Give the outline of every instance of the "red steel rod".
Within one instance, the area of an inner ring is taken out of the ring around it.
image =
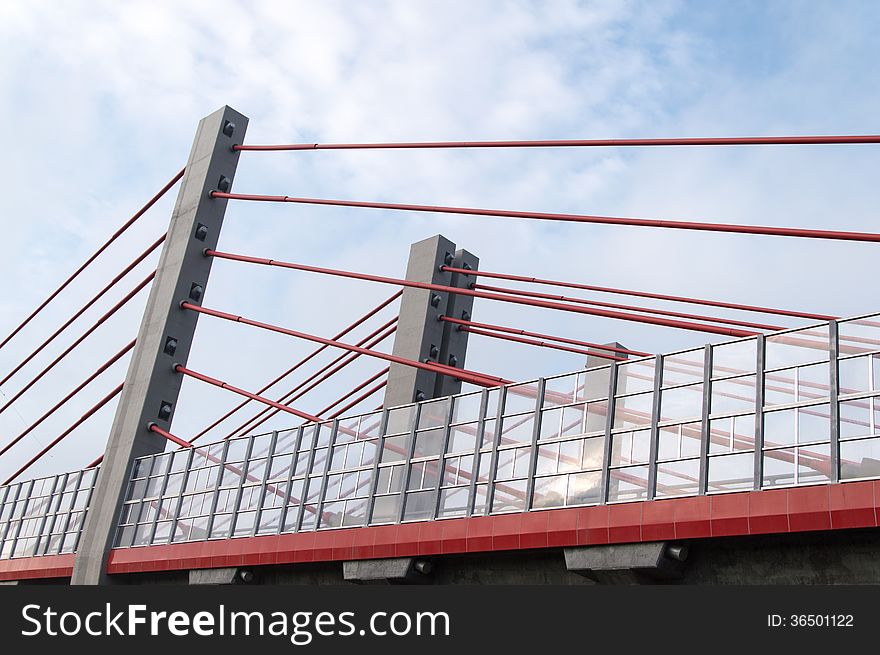
[[[182,374],[243,396],[247,397],[285,412],[295,415],[308,421],[318,423],[322,421],[319,417],[312,415],[276,402],[264,397],[246,391],[228,384],[215,378],[193,371],[181,365],[175,365],[174,370]]]
[[[691,320],[699,320],[717,323],[728,324],[750,329],[773,331],[785,330],[785,327],[724,318],[642,307],[623,304],[609,303],[555,294],[549,294],[503,287],[498,287],[473,283],[470,288],[493,292],[517,295],[548,300],[560,301],[637,312],[641,312]]]
[[[350,353],[344,352],[276,400],[283,403],[288,404],[302,397],[360,357],[359,353]],[[265,408],[223,438],[228,439],[237,435],[241,436],[253,431],[268,420],[277,415],[278,410]],[[396,331],[396,326],[390,326],[398,321],[396,317],[378,330],[358,341],[355,345],[372,349]]]
[[[586,307],[502,294],[487,293],[475,290],[374,275],[344,271],[234,254],[212,250],[206,250],[206,255],[237,261],[272,266],[361,280],[437,291],[518,304],[631,321],[737,337],[755,336],[757,332],[649,316]]]
[[[332,337],[335,341],[340,339],[353,330],[358,327],[393,302],[402,295],[402,290],[397,292],[350,325],[345,328]],[[322,345],[259,389],[256,393],[261,394],[304,365],[330,346]],[[237,405],[193,437],[193,441],[204,435],[251,402],[250,398],[246,399]]]
[[[133,340],[98,368],[91,375],[78,385],[63,398],[26,429],[0,450],[0,457],[19,442],[62,406],[105,371],[134,347],[135,341]]]
[[[194,448],[193,444],[164,430],[154,423],[150,423],[147,428],[153,432],[162,436],[168,440],[184,448]],[[92,468],[100,464],[103,460],[104,456],[102,455],[89,464],[86,468]]]
[[[111,400],[122,391],[123,383],[120,383],[117,387],[103,398],[78,419],[67,429],[60,435],[51,442],[6,480],[3,484],[9,484],[42,457],[50,450],[98,411],[106,405]]]
[[[334,347],[395,363],[432,372],[447,375],[476,385],[488,387],[501,386],[512,382],[503,378],[443,365],[435,362],[428,363],[411,360],[348,344],[258,321],[205,307],[198,306],[188,302],[182,302],[180,307],[219,318],[260,328],[294,337],[319,343],[324,343]]]
[[[81,343],[101,325],[105,322],[123,306],[133,298],[139,292],[151,282],[155,275],[155,271],[151,273],[102,316],[89,328],[49,364],[43,369],[0,408],[0,415],[37,382],[51,370],[65,357]]]
[[[118,274],[102,289],[95,295],[30,354],[0,381],[0,386],[6,383],[20,370],[93,305],[123,278],[164,242],[167,235],[163,235],[158,239]]]
[[[549,340],[587,348],[640,357],[650,356],[650,353],[612,346],[561,337],[501,326],[458,319],[442,315],[441,320],[461,326],[465,326],[530,337]],[[594,355],[603,356],[602,353],[590,352]]]
[[[291,151],[314,150],[389,149],[439,149],[462,148],[518,148],[541,147],[602,147],[687,146],[758,145],[816,145],[839,144],[865,144],[880,143],[880,135],[834,135],[830,136],[780,136],[744,137],[600,139],[526,140],[480,141],[401,142],[357,143],[309,143],[266,145],[234,145],[232,149],[240,151]]]
[[[94,253],[50,295],[0,343],[0,349],[4,346],[75,279],[86,268],[120,236],[162,197],[169,190],[182,178],[186,169],[182,169],[152,198],[127,221]]]
[[[526,276],[508,274],[443,266],[442,271],[460,273],[473,276],[495,278],[513,281],[571,288],[597,292],[608,293],[694,304],[753,312],[778,315],[822,321],[836,320],[836,316],[757,306],[738,304],[712,300],[653,293],[584,284]]]
[[[337,418],[356,406],[382,389],[387,386],[388,382],[387,380],[382,380],[346,405],[329,416],[328,419],[333,419]]]
[[[160,427],[154,423],[150,423],[149,430],[184,448],[194,448],[193,444],[181,438],[176,436]]]
[[[539,347],[579,354],[587,356],[591,355],[595,356],[599,354],[592,351],[561,344],[556,344],[538,340],[506,334],[493,332],[471,327],[462,327],[464,331],[477,335]],[[626,358],[609,354],[601,354],[603,358],[615,361],[626,361]]]
[[[228,193],[212,190],[211,197],[224,199],[350,207],[494,217],[560,221],[565,222],[633,226],[745,234],[840,240],[863,242],[880,242],[880,233],[872,233],[848,231],[835,231],[773,226],[765,226],[638,218],[559,213],[554,213],[459,207],[313,198],[267,195]]]
[[[327,412],[337,405],[347,400],[380,378],[386,375],[389,371],[391,367],[386,367],[386,368],[376,373],[366,380],[361,383],[333,402],[316,413],[317,416],[322,416]]]

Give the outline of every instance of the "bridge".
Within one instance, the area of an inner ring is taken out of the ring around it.
[[[4,349],[161,197],[180,185],[168,232],[153,242],[0,381],[3,387],[149,256],[159,252],[159,265],[0,407],[4,413],[101,325],[145,289],[150,291],[139,333],[20,433],[0,443],[0,457],[36,433],[41,424],[119,361],[130,358],[126,377],[0,485],[0,580],[12,582],[134,583],[363,582],[880,582],[877,530],[880,501],[880,314],[845,317],[787,308],[767,307],[483,270],[476,255],[437,234],[412,245],[405,278],[334,269],[216,249],[228,202],[300,204],[643,227],[796,238],[879,242],[875,233],[233,193],[232,186],[241,152],[382,148],[692,147],[878,144],[879,136],[760,137],[748,138],[246,145],[247,118],[226,106],[201,121],[187,165],[0,343]],[[220,265],[284,269],[318,277],[341,277],[389,287],[388,298],[329,338],[202,303],[214,260]],[[257,390],[244,389],[188,366],[189,352],[200,320],[234,322],[244,336],[269,332],[315,344],[315,350]],[[659,354],[475,320],[475,299],[711,335],[716,342]],[[465,367],[470,336],[578,354],[585,365],[572,373],[515,381]],[[28,469],[110,403],[117,405],[105,452],[79,470],[27,480]],[[227,391],[241,400],[195,435],[178,434],[172,424],[185,378]],[[299,409],[296,400],[362,357],[384,367],[314,414]],[[342,353],[284,394],[269,391],[327,351]],[[197,443],[251,405],[264,408],[212,443]],[[290,415],[290,429],[266,430],[264,424],[279,413]],[[698,308],[686,312],[662,308],[666,300]],[[611,302],[580,293],[640,299]],[[353,343],[349,337],[358,328],[371,331]],[[380,346],[393,335],[392,353]]]

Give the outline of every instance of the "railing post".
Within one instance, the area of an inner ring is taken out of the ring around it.
[[[460,317],[463,311],[470,314],[473,299],[466,300],[464,296],[452,298],[449,293],[407,287],[403,292],[393,350],[395,356],[422,362],[434,362],[463,367],[468,333],[455,330],[455,326],[439,319],[446,315]],[[411,246],[406,275],[406,280],[449,286],[467,286],[471,281],[468,277],[441,270],[443,266],[466,265],[476,269],[477,258],[466,251],[456,251],[456,245],[440,234],[415,243]],[[389,371],[384,406],[392,407],[453,394],[459,392],[462,385],[459,381],[428,371],[392,363]]]
[[[111,581],[106,573],[106,565],[133,462],[136,458],[164,451],[167,442],[148,428],[150,421],[165,429],[170,428],[181,384],[181,376],[173,372],[173,364],[187,362],[198,314],[182,310],[178,305],[184,300],[199,304],[204,295],[213,259],[203,256],[204,249],[216,247],[228,201],[209,197],[211,190],[229,191],[240,155],[231,147],[244,139],[248,118],[225,106],[202,120],[199,124],[162,252],[108,440],[104,457],[79,545],[72,578],[72,584],[103,584]]]
[[[840,408],[838,399],[840,394],[839,373],[839,328],[837,320],[831,320],[829,326],[830,349],[829,347],[830,389],[829,397],[830,405],[830,421],[831,425],[830,444],[831,472],[828,480],[833,483],[840,482],[840,452],[839,448],[840,442]]]

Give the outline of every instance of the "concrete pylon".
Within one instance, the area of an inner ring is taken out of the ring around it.
[[[474,298],[415,288],[404,288],[393,350],[395,356],[422,362],[438,362],[460,368],[464,367],[468,332],[456,330],[456,326],[440,320],[441,316],[447,315],[459,318],[464,314],[470,317]],[[440,234],[415,243],[411,246],[406,275],[406,280],[467,288],[473,280],[467,276],[441,270],[445,266],[477,269],[479,261],[476,256],[464,250],[456,250],[456,245]],[[457,393],[462,384],[453,378],[398,364],[391,364],[383,406],[391,407]]]
[[[213,259],[202,254],[205,249],[216,247],[228,200],[210,198],[211,190],[229,191],[240,155],[231,147],[244,139],[248,118],[228,107],[223,107],[200,121],[180,189],[115,416],[75,559],[72,584],[104,584],[112,581],[105,571],[134,459],[164,451],[167,444],[165,439],[149,430],[149,424],[154,423],[166,430],[170,429],[182,379],[172,368],[175,363],[186,365],[199,314],[179,308],[182,300],[198,304],[203,299]]]

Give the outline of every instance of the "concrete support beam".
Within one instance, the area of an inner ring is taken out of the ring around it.
[[[343,562],[343,574],[345,581],[360,584],[422,584],[430,582],[433,566],[428,560],[416,558],[405,558],[398,558],[348,561]]]
[[[239,156],[231,147],[244,139],[248,118],[225,106],[200,122],[178,196],[127,374],[79,545],[72,578],[72,584],[101,584],[111,581],[106,573],[106,564],[134,460],[139,457],[165,451],[167,441],[147,428],[152,421],[166,430],[170,428],[181,384],[181,376],[172,370],[175,363],[186,364],[199,314],[181,309],[179,305],[184,299],[197,304],[203,299],[213,259],[203,256],[204,249],[216,247],[226,208],[226,200],[209,198],[210,190],[230,190]]]
[[[668,580],[680,577],[683,563],[687,558],[688,552],[687,547],[682,545],[673,545],[666,542],[650,542],[633,544],[607,545],[564,549],[565,564],[568,570],[585,576],[601,584],[642,584],[646,582]]]
[[[220,585],[247,584],[253,581],[254,577],[253,573],[247,569],[242,569],[235,567],[228,568],[206,569],[196,569],[188,571],[188,580],[190,585]]]
[[[463,365],[467,341],[465,333],[460,333],[450,342],[443,344],[453,332],[445,322],[438,320],[441,316],[466,310],[473,305],[453,298],[447,293],[411,288],[406,288],[403,292],[393,350],[395,356],[417,361],[447,363],[451,354]],[[407,280],[450,286],[456,283],[458,276],[440,270],[443,265],[453,266],[456,262],[456,255],[460,254],[461,262],[474,266],[479,260],[467,251],[457,251],[454,243],[439,234],[412,245],[406,273]],[[460,383],[452,380],[444,381],[444,376],[398,364],[391,364],[383,406],[392,407],[449,394],[460,388]],[[471,282],[463,277],[457,284],[465,286]]]

